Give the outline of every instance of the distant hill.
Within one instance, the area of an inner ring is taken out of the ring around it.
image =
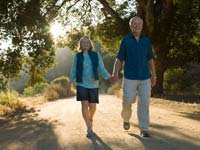
[[[68,48],[59,48],[56,50],[55,61],[55,66],[48,71],[46,76],[46,80],[49,82],[58,77],[63,76],[69,76],[70,70],[71,70],[71,66],[73,62],[74,55],[72,51]]]
[[[47,82],[51,82],[54,79],[61,76],[69,76],[69,74],[71,67],[74,55],[72,51],[68,48],[67,47],[65,48],[60,48],[56,49],[55,62],[55,63],[54,67],[50,68],[46,75],[45,80],[46,78]],[[18,91],[19,93],[23,93],[23,91],[26,85],[29,78],[25,73],[22,73],[21,77],[20,77],[16,79],[12,80],[11,84],[11,88],[14,90]]]

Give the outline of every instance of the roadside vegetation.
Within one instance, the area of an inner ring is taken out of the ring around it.
[[[44,83],[36,84],[32,87],[33,86],[29,86],[25,88],[23,94],[19,94],[18,92],[14,91],[10,91],[8,90],[4,92],[2,90],[0,93],[0,115],[4,115],[12,113],[24,112],[35,105],[41,104],[49,101],[53,101],[60,98],[64,98],[72,96],[76,95],[75,94],[75,90],[73,85],[69,83],[69,78],[67,77],[62,76],[53,80],[51,83]]]

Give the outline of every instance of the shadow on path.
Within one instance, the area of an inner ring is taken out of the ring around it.
[[[19,150],[17,149],[24,150],[22,149],[37,150],[55,150],[59,149],[59,145],[58,144],[57,139],[53,131],[53,127],[47,120],[39,119],[37,114],[34,109],[31,109],[27,111],[20,114],[12,114],[8,116],[1,117],[0,120],[0,149],[4,150],[15,149]]]
[[[171,126],[167,126],[156,124],[151,124],[151,126],[152,130],[150,130],[151,136],[150,138],[144,138],[134,133],[129,132],[128,134],[134,138],[136,138],[140,140],[140,141],[143,145],[145,149],[146,150],[155,150],[159,148],[159,150],[166,150],[179,149],[197,150],[200,148],[199,145],[194,144],[190,142],[186,139],[189,139],[193,141],[197,141],[200,139],[197,137],[193,137],[189,135],[191,134],[186,134],[182,132],[175,127]],[[173,137],[166,134],[166,132],[171,133],[172,133],[178,137],[181,137],[179,138]],[[134,125],[135,127],[137,126],[135,125]]]
[[[200,96],[198,95],[179,95],[175,94],[177,95],[155,95],[152,97],[156,98],[167,99],[165,100],[175,101],[189,103],[196,103],[200,104]]]
[[[191,112],[193,113],[185,112],[179,112],[180,114],[180,116],[185,117],[190,119],[199,121],[200,119],[200,111],[196,112]]]
[[[106,150],[113,150],[98,136],[95,132],[93,136],[94,137],[89,138],[87,138],[91,140],[95,150],[101,150],[99,149]]]

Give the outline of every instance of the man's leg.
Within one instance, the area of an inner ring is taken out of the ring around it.
[[[132,103],[135,102],[138,81],[134,80],[129,80],[125,78],[124,77],[123,91],[123,95],[122,110],[121,115],[124,121],[124,129],[128,130],[130,128],[130,124],[129,121],[131,117],[132,113]]]
[[[137,113],[139,125],[140,130],[143,131],[148,131],[149,125],[149,103],[151,92],[151,86],[149,78],[148,80],[144,80],[140,82],[138,90],[138,97],[139,95],[138,104]]]
[[[124,100],[122,104],[122,110],[121,115],[124,121],[125,122],[129,122],[130,119],[132,114],[132,102],[126,101]]]

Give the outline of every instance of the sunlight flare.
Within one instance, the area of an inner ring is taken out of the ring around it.
[[[50,31],[54,38],[59,38],[57,37],[62,36],[66,33],[65,32],[64,28],[61,23],[57,22],[53,22],[55,23],[51,24],[50,29]]]

